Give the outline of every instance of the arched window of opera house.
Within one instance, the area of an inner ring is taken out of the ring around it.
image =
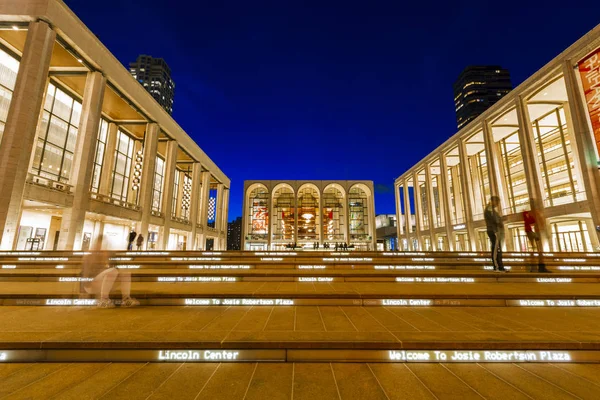
[[[298,237],[299,241],[318,241],[319,239],[318,228],[320,224],[320,220],[318,211],[319,207],[319,191],[314,185],[304,185],[298,192]]]
[[[259,186],[249,191],[247,205],[248,203],[247,218],[248,223],[247,230],[247,236],[250,236],[251,240],[267,240],[269,217],[268,200],[269,196],[267,188],[263,186]]]
[[[282,185],[274,187],[272,200],[273,204],[272,229],[272,240],[274,241],[291,242],[295,240],[295,226],[294,222],[295,212],[295,198],[293,189],[287,185]]]
[[[345,206],[344,208],[345,195],[343,189],[336,185],[329,185],[323,192],[322,206],[323,218],[323,241],[346,241],[344,232],[345,224]]]
[[[364,241],[368,240],[369,234],[369,228],[368,224],[369,218],[369,195],[365,189],[357,185],[351,188],[348,195],[349,215],[349,225],[350,241]]]

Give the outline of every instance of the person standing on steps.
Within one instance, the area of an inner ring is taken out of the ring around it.
[[[128,237],[128,245],[127,250],[130,251],[133,249],[133,243],[137,235],[137,234],[134,229],[132,229]]]
[[[144,238],[142,234],[139,234],[136,241],[137,251],[141,251],[143,246]]]
[[[531,211],[523,211],[524,228],[528,239],[532,248],[538,253],[538,272],[545,273],[551,272],[546,267],[543,258],[543,248],[541,244],[541,235],[545,228],[545,223],[543,215],[539,211],[536,199],[531,198],[530,201]],[[535,272],[535,265],[530,265],[530,272]]]
[[[502,244],[504,237],[504,226],[501,215],[497,209],[500,205],[500,198],[497,196],[492,196],[484,212],[487,233],[491,244],[491,255],[494,271],[506,272],[502,260]]]

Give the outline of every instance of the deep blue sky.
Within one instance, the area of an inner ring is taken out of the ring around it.
[[[393,180],[456,132],[452,83],[466,64],[499,64],[511,71],[513,85],[521,82],[600,22],[600,3],[591,1],[572,3],[561,1],[376,1],[263,1],[102,0],[100,5],[88,0],[65,1],[125,66],[142,53],[164,58],[170,66],[175,84],[174,118],[231,179],[230,220],[241,214],[243,181],[247,179],[369,179],[377,184],[376,213],[394,213]]]

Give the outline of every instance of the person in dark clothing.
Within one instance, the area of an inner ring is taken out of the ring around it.
[[[485,209],[484,214],[487,232],[491,245],[491,254],[493,265],[493,270],[501,272],[506,272],[502,262],[502,244],[504,237],[504,225],[501,217],[497,209],[500,205],[500,199],[496,196],[492,196],[488,204]]]
[[[136,230],[132,230],[129,235],[128,238],[128,245],[127,250],[131,251],[133,248],[133,243],[136,238],[137,234],[135,231]]]

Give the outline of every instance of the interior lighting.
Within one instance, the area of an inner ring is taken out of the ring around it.
[[[83,60],[80,58],[79,58],[76,60],[80,63],[83,63]]]
[[[15,25],[13,25],[12,28],[14,30],[19,30],[19,27]]]

